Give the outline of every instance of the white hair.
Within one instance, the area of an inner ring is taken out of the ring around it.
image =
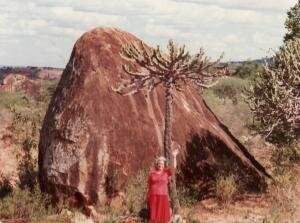
[[[163,156],[158,156],[160,157],[156,158],[155,163],[159,163],[157,162],[161,161],[165,162],[167,159]]]

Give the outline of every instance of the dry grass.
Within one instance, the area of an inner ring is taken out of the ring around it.
[[[51,207],[46,208],[49,204],[50,201],[48,197],[43,195],[37,188],[33,191],[26,189],[15,188],[10,194],[2,199],[0,205],[0,219],[10,219],[14,218],[31,219],[40,218],[49,214],[53,211]]]
[[[236,181],[235,176],[231,174],[231,175],[226,176],[218,175],[216,178],[215,186],[216,194],[217,197],[222,203],[227,204],[231,202],[234,198],[238,191],[238,187]]]
[[[296,220],[296,216],[300,209],[299,194],[300,196],[300,164],[295,159],[295,153],[287,150],[282,151],[282,149],[274,151],[273,158],[274,167],[273,174],[275,181],[270,183],[268,193],[271,206],[266,216],[265,221],[269,223],[294,222]],[[280,153],[283,156],[279,156]]]

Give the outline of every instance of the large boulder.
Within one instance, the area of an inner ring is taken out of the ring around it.
[[[121,190],[128,179],[140,170],[147,169],[153,164],[154,157],[159,153],[163,146],[164,108],[164,92],[162,88],[158,88],[149,94],[139,93],[132,96],[121,96],[112,90],[120,80],[120,76],[124,75],[121,65],[128,62],[119,55],[122,45],[138,39],[131,34],[118,29],[106,28],[98,28],[84,34],[76,43],[48,109],[43,125],[40,137],[39,152],[39,181],[42,189],[59,197],[64,194],[76,201],[89,205],[97,202],[103,204],[109,196],[113,196],[117,191]],[[173,143],[181,149],[179,160],[180,170],[179,179],[181,183],[195,184],[199,185],[199,191],[206,191],[212,186],[208,183],[215,179],[216,174],[234,172],[239,179],[244,190],[262,190],[265,185],[265,170],[233,136],[228,130],[216,117],[204,102],[197,90],[192,87],[188,86],[181,92],[176,92],[174,98]]]

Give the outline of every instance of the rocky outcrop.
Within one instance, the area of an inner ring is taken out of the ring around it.
[[[22,91],[29,95],[34,96],[36,96],[39,92],[40,84],[35,81],[28,79],[29,78],[24,75],[20,74],[8,74],[3,80],[1,84],[0,82],[0,92],[18,92]]]
[[[22,67],[13,67],[7,66],[1,67],[0,65],[0,82],[7,76],[11,74],[19,74],[25,76],[30,79],[33,80],[40,79],[47,80],[51,80],[56,79],[54,80],[60,79],[63,70],[59,68],[45,67],[34,67],[30,66]]]
[[[62,69],[56,68],[40,68],[38,72],[36,73],[34,78],[46,80],[59,80],[61,76],[62,72]]]
[[[154,158],[162,148],[164,116],[164,92],[162,88],[158,88],[149,94],[139,93],[132,96],[122,96],[112,91],[112,86],[116,86],[123,74],[121,65],[127,62],[119,54],[122,45],[130,41],[139,40],[134,36],[118,29],[98,28],[86,33],[76,42],[70,58],[47,111],[40,137],[39,152],[39,179],[42,190],[49,192],[59,197],[63,193],[76,201],[89,205],[97,202],[101,204],[110,196],[123,187],[125,182],[140,170],[149,168],[153,163]],[[244,190],[262,190],[265,185],[265,170],[232,135],[229,131],[216,117],[193,87],[188,86],[181,92],[177,92],[174,96],[173,144],[180,147],[179,165],[181,170],[178,178],[180,182],[198,185],[199,191],[206,192],[211,187],[210,183],[218,173],[224,173],[235,172]]]

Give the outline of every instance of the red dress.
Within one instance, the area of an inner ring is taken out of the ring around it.
[[[161,172],[155,171],[155,170],[150,172],[148,179],[148,205],[150,213],[150,220],[153,221],[162,222],[166,222],[170,221],[171,216],[170,211],[170,207],[168,191],[168,180],[172,173],[171,169],[167,168],[166,168]]]

